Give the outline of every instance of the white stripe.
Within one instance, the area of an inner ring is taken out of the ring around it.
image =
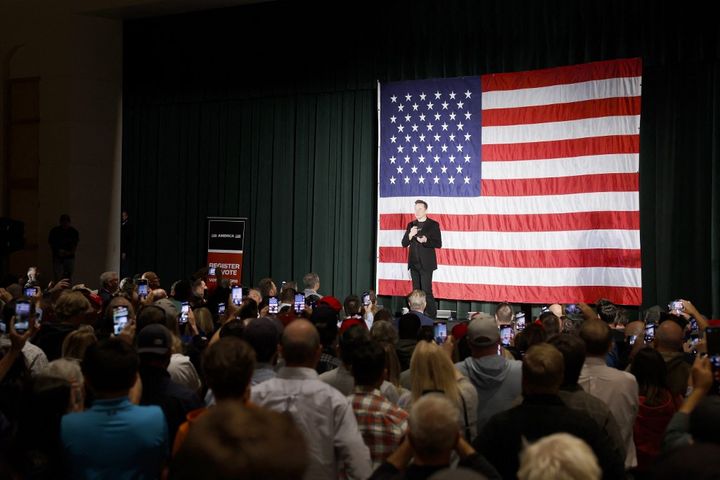
[[[590,249],[640,249],[640,239],[639,230],[578,230],[576,231],[522,232],[504,232],[484,231],[476,232],[442,231],[442,248],[455,249],[519,250],[567,250]],[[405,230],[380,230],[378,234],[378,247],[396,247],[401,246],[401,241],[404,235]]]
[[[463,284],[476,284],[555,287],[566,286],[605,286],[628,287],[641,287],[641,268],[610,268],[600,267],[578,268],[510,268],[488,267],[441,266],[433,275],[433,281]],[[377,268],[378,279],[397,280],[409,280],[407,264],[395,263],[378,263]]]
[[[639,192],[599,192],[550,196],[487,197],[422,197],[429,204],[429,216],[436,214],[497,214],[508,215],[567,213],[598,211],[639,211]],[[414,202],[417,197],[387,197],[378,199],[378,214],[392,213],[414,213]]]
[[[208,253],[213,253],[232,254],[242,254],[244,250],[232,250],[212,249],[208,249]]]
[[[606,155],[585,156],[550,159],[514,161],[490,161],[482,163],[482,178],[486,180],[543,178],[565,177],[583,175],[614,173],[639,173],[639,154],[610,154]]]
[[[482,145],[499,144],[508,144],[564,140],[617,135],[639,135],[640,121],[640,115],[632,115],[630,116],[614,116],[567,121],[492,127],[482,127]]]
[[[501,108],[512,108],[574,102],[598,99],[624,97],[633,97],[641,95],[641,77],[614,78],[569,84],[564,84],[542,87],[497,91],[482,92],[482,110]]]

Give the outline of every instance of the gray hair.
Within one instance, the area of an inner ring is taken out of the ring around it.
[[[432,393],[421,396],[413,405],[409,417],[409,432],[413,448],[419,456],[433,455],[450,452],[458,440],[460,419],[458,407],[446,395],[438,393]]]
[[[61,378],[67,380],[70,384],[74,383],[83,386],[83,376],[79,361],[72,359],[60,358],[50,362],[46,368],[42,371],[42,374],[49,376]]]
[[[600,480],[602,472],[595,455],[591,449],[583,440],[566,433],[557,433],[543,438],[525,448],[520,457],[521,462],[517,475],[520,480],[568,480],[581,478],[591,480]]]
[[[118,273],[113,271],[106,271],[101,274],[99,279],[101,287],[104,287],[108,282],[114,278],[118,278]]]
[[[308,289],[313,289],[320,281],[318,274],[313,272],[311,272],[306,274],[303,278],[303,283],[305,288]]]
[[[408,303],[411,310],[422,311],[426,308],[426,295],[424,291],[420,290],[413,290],[408,297]]]

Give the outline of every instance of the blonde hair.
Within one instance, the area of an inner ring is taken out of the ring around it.
[[[79,360],[83,360],[85,352],[88,346],[97,342],[97,338],[92,327],[88,325],[82,325],[77,329],[66,336],[62,344],[61,354],[63,358],[69,358]]]
[[[198,329],[207,334],[212,334],[214,330],[214,325],[212,315],[209,309],[205,307],[197,309],[193,312],[195,316]]]
[[[449,356],[435,343],[424,341],[419,341],[416,346],[410,362],[412,400],[416,401],[426,392],[441,392],[453,402],[460,402],[460,393],[457,381],[455,368]]]
[[[566,433],[558,433],[543,438],[525,448],[520,455],[520,465],[517,475],[519,480],[600,480],[602,473],[596,457],[591,449],[583,440]]]
[[[66,291],[61,294],[55,305],[55,313],[58,320],[62,322],[67,320],[75,316],[88,312],[91,308],[90,302],[87,299],[83,294],[77,291]]]

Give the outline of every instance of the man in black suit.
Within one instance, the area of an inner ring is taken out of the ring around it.
[[[442,244],[440,228],[438,222],[428,218],[426,214],[428,204],[422,200],[415,200],[415,213],[416,219],[408,224],[402,242],[403,247],[409,247],[408,263],[414,290],[421,290],[425,292],[427,305],[425,312],[429,317],[435,319],[437,308],[432,289],[432,276],[437,267],[435,248],[441,248]]]

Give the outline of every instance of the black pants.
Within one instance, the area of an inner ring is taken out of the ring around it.
[[[428,271],[417,268],[413,266],[410,270],[411,277],[414,290],[422,290],[426,295],[426,301],[427,305],[424,313],[431,318],[435,320],[437,312],[437,306],[433,295],[432,282],[433,270]]]

